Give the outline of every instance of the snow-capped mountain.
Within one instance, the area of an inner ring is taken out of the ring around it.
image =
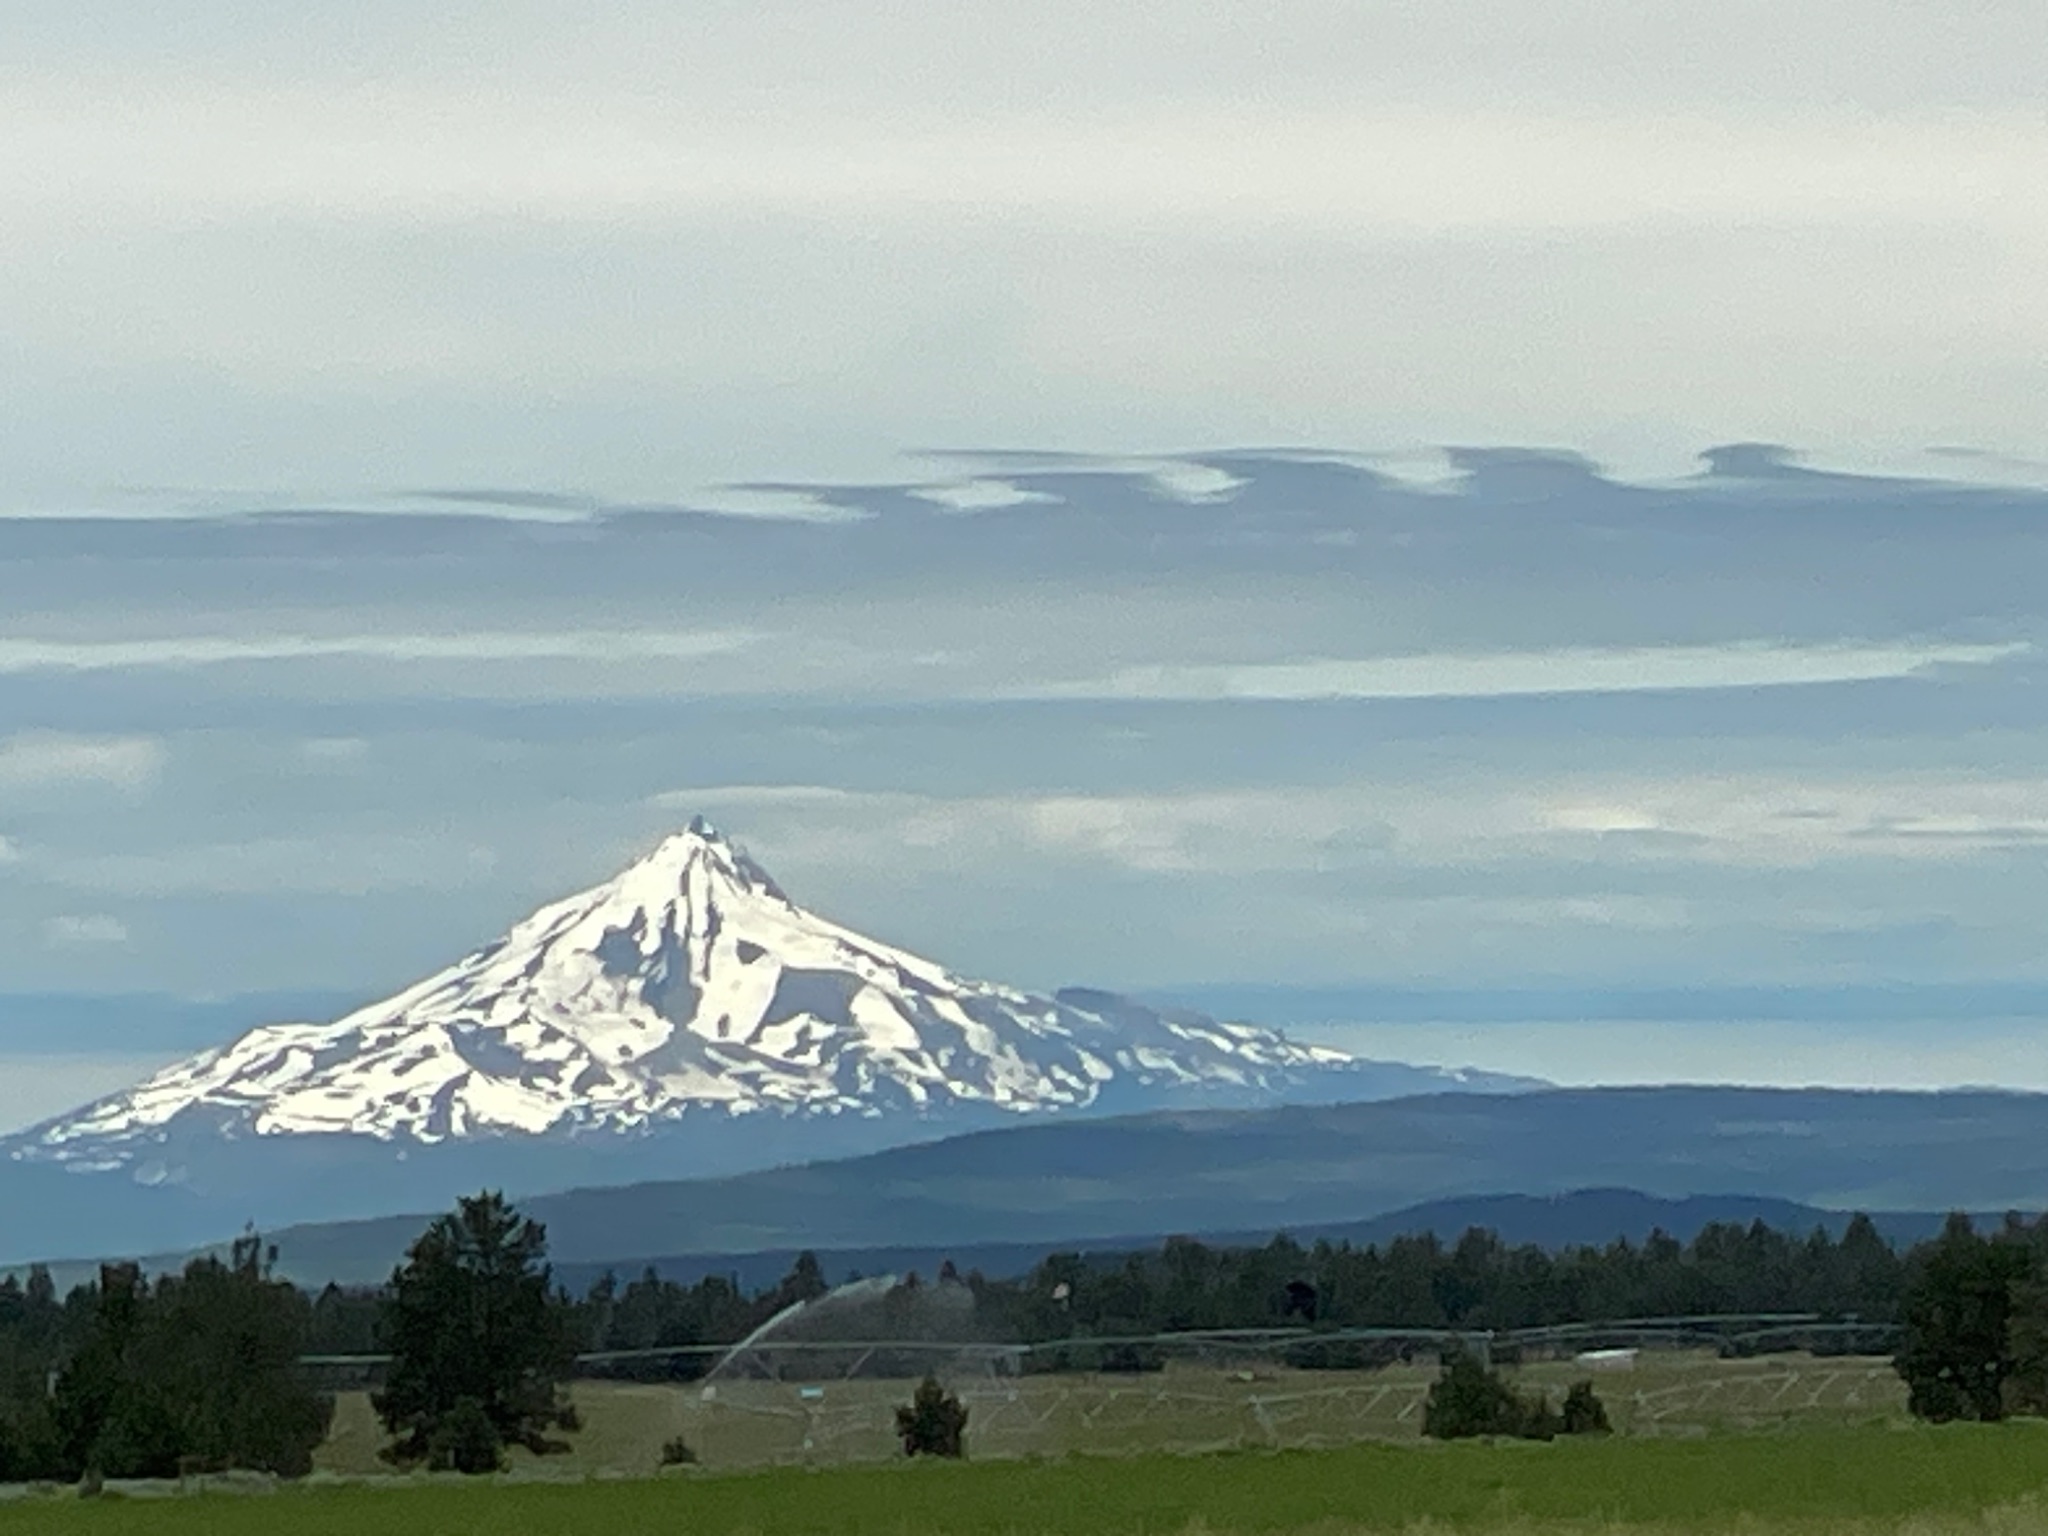
[[[1088,990],[1041,995],[960,977],[932,962],[852,932],[795,905],[746,854],[699,820],[609,881],[536,912],[500,939],[390,999],[328,1023],[271,1024],[162,1071],[142,1084],[0,1142],[0,1202],[18,1255],[109,1251],[105,1247],[209,1240],[243,1225],[349,1219],[427,1208],[484,1185],[519,1193],[727,1174],[869,1152],[1044,1115],[1364,1100],[1443,1091],[1513,1091],[1543,1085],[1520,1079],[1356,1059],[1258,1028]]]
[[[390,999],[329,1023],[264,1026],[26,1135],[18,1153],[84,1168],[145,1167],[172,1132],[205,1129],[229,1138],[340,1134],[419,1144],[488,1137],[645,1132],[692,1116],[916,1116],[971,1107],[1021,1113],[1144,1101],[1149,1092],[1221,1090],[1230,1101],[1276,1100],[1320,1077],[1349,1077],[1352,1059],[1260,1028],[1145,1007],[1110,994],[1071,992],[1046,997],[956,976],[937,964],[856,934],[798,907],[745,853],[700,820],[606,883],[538,911],[498,940]]]

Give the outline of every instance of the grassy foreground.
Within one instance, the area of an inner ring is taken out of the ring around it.
[[[1835,1428],[1686,1440],[1613,1440],[1536,1444],[1374,1445],[1326,1451],[964,1464],[902,1464],[618,1481],[314,1486],[262,1496],[153,1500],[39,1501],[0,1508],[0,1532],[247,1536],[565,1536],[578,1532],[704,1536],[899,1536],[1167,1536],[1187,1532],[1338,1532],[1426,1527],[1497,1530],[1653,1528],[1833,1532],[1878,1528],[1934,1536],[1970,1532],[2012,1536],[2048,1528],[2048,1424],[1997,1426]]]

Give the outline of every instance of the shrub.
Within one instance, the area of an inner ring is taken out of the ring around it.
[[[1516,1392],[1500,1375],[1469,1352],[1459,1348],[1444,1356],[1438,1381],[1433,1384],[1425,1404],[1423,1431],[1429,1437],[1447,1439],[1492,1435],[1549,1440],[1564,1426],[1543,1395],[1524,1396]]]
[[[669,1440],[661,1447],[660,1462],[661,1466],[695,1465],[698,1460],[697,1454],[682,1436],[678,1436]]]
[[[1596,1393],[1591,1380],[1582,1380],[1569,1387],[1563,1403],[1561,1417],[1561,1431],[1568,1435],[1611,1433],[1611,1427],[1604,1405]]]
[[[897,1409],[897,1429],[907,1457],[924,1454],[955,1458],[964,1456],[963,1440],[969,1412],[955,1395],[946,1391],[934,1377],[927,1376],[917,1389],[911,1405]]]

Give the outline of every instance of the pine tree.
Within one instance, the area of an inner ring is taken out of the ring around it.
[[[393,1278],[382,1331],[393,1357],[386,1385],[372,1401],[393,1442],[386,1455],[401,1463],[462,1460],[470,1471],[496,1461],[480,1450],[479,1414],[501,1445],[517,1445],[539,1454],[568,1449],[547,1432],[578,1427],[563,1386],[574,1358],[568,1304],[551,1287],[544,1228],[520,1215],[495,1192],[460,1201],[457,1212],[437,1219],[416,1241]]]
[[[63,1477],[169,1477],[177,1474],[182,1450],[171,1415],[172,1401],[164,1385],[144,1371],[149,1286],[135,1264],[103,1264],[98,1287],[88,1298],[89,1333],[55,1383],[50,1406]]]
[[[1903,1338],[1893,1366],[1909,1386],[1909,1409],[1915,1416],[1938,1421],[1961,1419],[1995,1421],[2006,1415],[2005,1380],[2012,1367],[2010,1327],[2015,1287],[2029,1278],[2033,1260],[2025,1244],[2007,1237],[1986,1238],[1977,1234],[1964,1214],[1952,1214],[1940,1238],[1918,1256],[1917,1273],[1902,1305]]]

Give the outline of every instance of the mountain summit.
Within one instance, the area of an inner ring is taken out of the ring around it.
[[[201,1132],[232,1139],[335,1135],[421,1145],[490,1138],[629,1136],[703,1118],[949,1118],[962,1111],[1022,1112],[1377,1096],[1352,1058],[1259,1029],[1089,991],[1043,996],[958,977],[937,964],[856,934],[797,906],[748,855],[699,818],[608,882],[537,911],[498,940],[399,994],[328,1024],[267,1025],[17,1139],[16,1157],[149,1176],[167,1146]],[[1396,1092],[1485,1085],[1455,1074],[1396,1068],[1412,1075]]]

